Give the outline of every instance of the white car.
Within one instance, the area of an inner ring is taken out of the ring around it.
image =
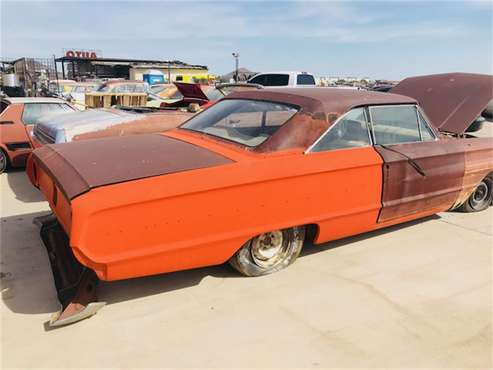
[[[265,87],[306,87],[315,86],[316,84],[314,76],[311,74],[306,72],[292,71],[283,71],[279,72],[269,72],[259,73],[252,77],[247,81],[248,83],[257,84],[261,85]]]
[[[82,83],[74,83],[72,88],[69,94],[72,98],[71,101],[79,110],[83,110],[86,108],[85,103],[85,96],[87,92],[91,92],[97,90],[101,84],[99,83],[92,83],[84,82]]]

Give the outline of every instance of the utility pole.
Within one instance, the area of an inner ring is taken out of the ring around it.
[[[238,76],[239,62],[239,58],[240,54],[237,52],[233,52],[232,55],[235,59],[235,77],[234,79],[237,84],[238,81]]]

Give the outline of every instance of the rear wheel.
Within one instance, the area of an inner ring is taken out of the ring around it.
[[[493,196],[493,173],[484,178],[480,183],[462,206],[459,207],[459,209],[465,212],[476,212],[481,211],[489,207],[492,202]]]
[[[305,227],[295,227],[264,233],[249,240],[229,261],[231,265],[241,273],[247,276],[259,276],[269,274],[285,268],[295,261],[299,254],[302,248],[305,236]]]
[[[4,172],[7,169],[8,161],[7,157],[5,153],[1,148],[0,150],[0,174]]]

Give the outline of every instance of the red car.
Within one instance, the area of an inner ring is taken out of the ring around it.
[[[8,167],[21,167],[25,165],[27,156],[32,152],[31,132],[34,125],[41,116],[61,113],[75,110],[72,106],[62,99],[52,98],[3,98],[0,102],[0,173],[4,172]]]

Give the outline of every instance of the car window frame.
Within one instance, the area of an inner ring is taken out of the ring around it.
[[[428,122],[426,117],[423,113],[418,104],[382,104],[380,105],[371,105],[367,106],[367,108],[370,124],[371,134],[373,141],[373,146],[378,145],[399,145],[421,143],[439,140],[437,134],[431,127]],[[372,109],[384,107],[404,107],[404,106],[408,107],[410,106],[414,108],[416,116],[416,120],[418,129],[419,137],[419,141],[399,142],[394,143],[378,144],[376,141],[374,129],[373,118],[371,111]],[[424,118],[424,122],[433,134],[434,140],[423,141],[422,137],[421,128],[419,122],[419,118],[418,111],[422,116]]]
[[[382,105],[375,105],[357,106],[352,108],[342,115],[327,129],[318,137],[316,141],[307,148],[304,153],[309,154],[324,153],[337,150],[349,150],[354,149],[367,148],[368,146],[331,149],[315,152],[312,150],[330,131],[334,127],[348,114],[355,109],[363,108],[365,112],[365,117],[367,121],[367,129],[369,136],[371,147],[377,146],[376,141],[374,135],[373,123],[371,115],[371,107],[384,107],[389,106],[393,107],[400,106],[411,106],[415,107],[416,116],[418,124],[418,128],[420,137],[420,141],[408,142],[404,143],[384,144],[385,145],[398,145],[416,143],[422,143],[435,141],[439,140],[439,136],[434,127],[429,124],[429,120],[422,108],[417,104],[384,104]],[[433,134],[434,139],[423,141],[419,121],[419,115],[420,113],[425,124]]]
[[[334,123],[329,127],[318,137],[316,141],[307,148],[304,153],[307,154],[325,153],[334,151],[347,150],[366,148],[374,146],[374,142],[372,132],[371,133],[369,114],[365,106],[357,106],[352,108],[345,113],[338,117]],[[364,146],[359,146],[344,148],[329,149],[321,151],[312,151],[322,139],[335,127],[339,124],[339,122],[346,118],[349,113],[357,109],[362,109],[364,113],[366,122],[368,138],[369,138],[369,144]]]
[[[418,124],[420,131],[421,129],[421,125],[419,125],[420,116],[420,114],[422,118],[424,123],[428,129],[429,129],[432,134],[433,138],[433,140],[426,140],[426,141],[427,142],[432,141],[437,141],[439,137],[439,135],[432,125],[429,124],[429,120],[422,108],[418,105],[417,104]],[[420,142],[425,142],[422,140]],[[421,139],[423,138],[422,137],[421,135]]]

